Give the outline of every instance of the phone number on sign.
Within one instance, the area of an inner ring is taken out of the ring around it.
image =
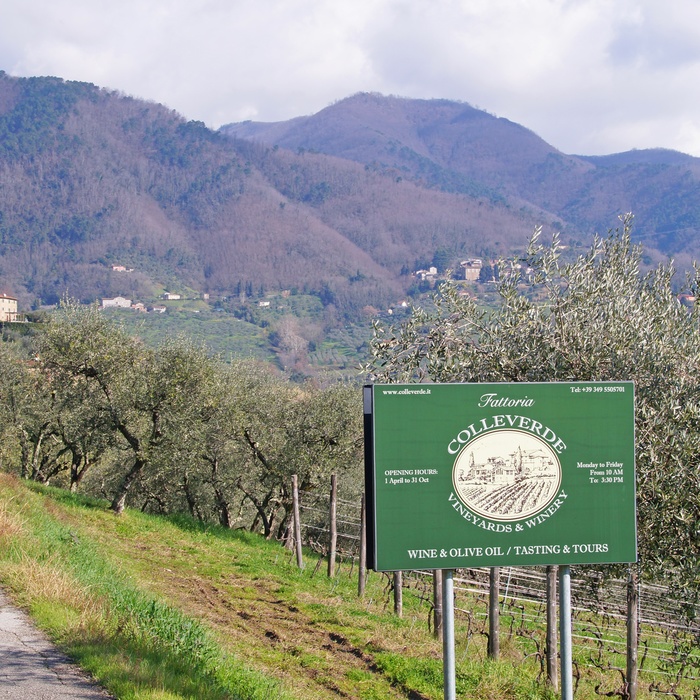
[[[602,386],[582,386],[584,387],[574,386],[570,387],[572,393],[625,393],[625,387],[616,385],[608,386],[607,384]]]

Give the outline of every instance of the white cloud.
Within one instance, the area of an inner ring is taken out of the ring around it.
[[[188,0],[5,0],[0,28],[0,67],[15,75],[51,75],[86,81],[166,104],[191,119],[201,119],[211,126],[246,119],[273,121],[314,112],[347,95],[364,90],[415,97],[440,97],[463,100],[523,124],[563,151],[575,153],[600,153],[655,146],[676,148],[700,156],[700,99],[692,88],[700,80],[700,5],[694,0],[615,0],[411,0],[354,0],[353,4],[330,0]]]

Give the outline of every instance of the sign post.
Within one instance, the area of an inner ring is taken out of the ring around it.
[[[572,649],[572,617],[570,575],[570,567],[566,565],[560,567],[559,574],[560,606],[560,657],[561,679],[561,700],[573,700]]]
[[[368,523],[368,562],[378,571],[514,566],[620,563],[637,561],[634,450],[634,385],[630,382],[521,383],[373,385],[364,389],[365,433],[365,458]]]
[[[444,691],[444,700],[456,700],[456,676],[454,630],[454,599],[453,574],[452,570],[445,570],[443,574],[443,669]]]

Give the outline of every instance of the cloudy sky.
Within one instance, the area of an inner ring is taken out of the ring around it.
[[[362,90],[418,98],[445,98],[463,101],[526,126],[563,152],[593,155],[646,147],[665,147],[700,156],[700,1],[688,0],[3,0],[0,24],[0,69],[14,76],[51,75],[88,82],[167,105],[189,119],[201,120],[211,127],[242,120],[276,121],[314,113],[334,102]]]

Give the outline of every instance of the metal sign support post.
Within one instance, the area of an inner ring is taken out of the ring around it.
[[[573,700],[572,648],[572,616],[570,574],[570,566],[559,566],[559,581],[560,649],[561,679],[561,700]]]
[[[444,690],[444,700],[456,700],[455,647],[454,618],[454,601],[453,570],[444,570],[443,575],[443,668]]]

